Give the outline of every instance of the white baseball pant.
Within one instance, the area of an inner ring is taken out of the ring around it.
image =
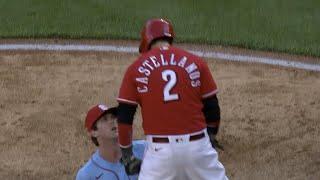
[[[157,136],[147,135],[147,146],[138,180],[228,180],[226,175],[224,166],[219,161],[217,152],[211,145],[206,129],[202,130],[202,131],[190,134],[183,135],[163,136]],[[165,143],[155,143],[153,139],[155,137],[168,137],[169,142]],[[204,132],[205,136],[200,139],[190,141],[190,137]]]

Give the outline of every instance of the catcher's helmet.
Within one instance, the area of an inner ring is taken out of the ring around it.
[[[155,40],[163,38],[167,38],[168,39],[170,44],[172,43],[174,37],[174,33],[173,28],[170,22],[166,20],[162,19],[152,19],[147,21],[142,31],[141,32],[141,41],[139,49],[139,52],[142,53],[146,52],[149,50],[152,43]]]

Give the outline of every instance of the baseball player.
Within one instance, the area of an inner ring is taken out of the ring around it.
[[[78,171],[76,178],[78,180],[89,180],[93,179],[106,180],[133,180],[138,178],[138,174],[130,175],[126,174],[125,167],[119,162],[121,155],[120,148],[118,142],[118,133],[116,119],[117,111],[117,107],[109,108],[104,105],[96,105],[89,110],[87,114],[85,122],[85,126],[87,129],[94,144],[98,147],[96,151],[92,156],[90,160]],[[142,158],[145,147],[145,141],[139,140],[141,141],[133,141],[133,153],[135,157]]]
[[[162,19],[152,19],[147,21],[141,33],[140,56],[134,63],[129,66],[124,76],[119,93],[118,99],[119,105],[118,121],[119,135],[119,142],[123,154],[122,161],[125,166],[134,173],[138,171],[141,161],[135,157],[132,151],[132,128],[133,119],[137,106],[140,105],[143,119],[143,127],[147,142],[147,147],[138,179],[145,180],[227,180],[224,167],[219,161],[217,152],[213,147],[216,141],[215,137],[219,130],[220,112],[217,95],[218,90],[215,82],[205,61],[198,57],[190,53],[176,47],[172,46],[174,35],[173,28],[169,21]]]

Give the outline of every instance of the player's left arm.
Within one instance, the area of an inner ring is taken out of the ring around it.
[[[207,125],[208,134],[217,135],[219,129],[220,123],[220,108],[218,99],[217,95],[213,95],[213,96],[206,98],[202,100],[203,106],[202,113],[203,111]]]
[[[220,122],[220,108],[218,99],[217,95],[218,89],[209,68],[207,64],[203,61],[201,68],[201,76],[200,74],[201,82],[201,88],[200,88],[202,99],[203,107],[202,111],[205,117],[205,118],[207,125],[207,129],[210,140],[213,147],[217,147],[221,149],[223,149],[223,147],[219,145],[217,139],[216,141],[216,136],[219,130]]]
[[[220,121],[220,110],[219,103],[217,95],[218,89],[208,66],[206,62],[205,61],[201,61],[200,75],[201,85],[200,89],[203,106],[202,110],[204,114],[209,132],[215,134],[215,136],[218,132]]]

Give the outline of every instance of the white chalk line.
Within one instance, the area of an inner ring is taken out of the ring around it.
[[[138,53],[138,48],[134,47],[125,46],[107,45],[96,45],[76,44],[72,45],[68,44],[69,45],[53,44],[0,44],[0,51],[19,50],[34,50],[57,51],[87,51],[110,52],[115,52],[134,53]],[[188,51],[201,57],[218,59],[219,60],[233,61],[244,62],[248,62],[280,66],[285,67],[300,69],[315,71],[320,72],[320,65],[293,61],[290,60],[273,58],[252,56],[243,55],[227,53],[215,52],[207,52],[190,50]]]

